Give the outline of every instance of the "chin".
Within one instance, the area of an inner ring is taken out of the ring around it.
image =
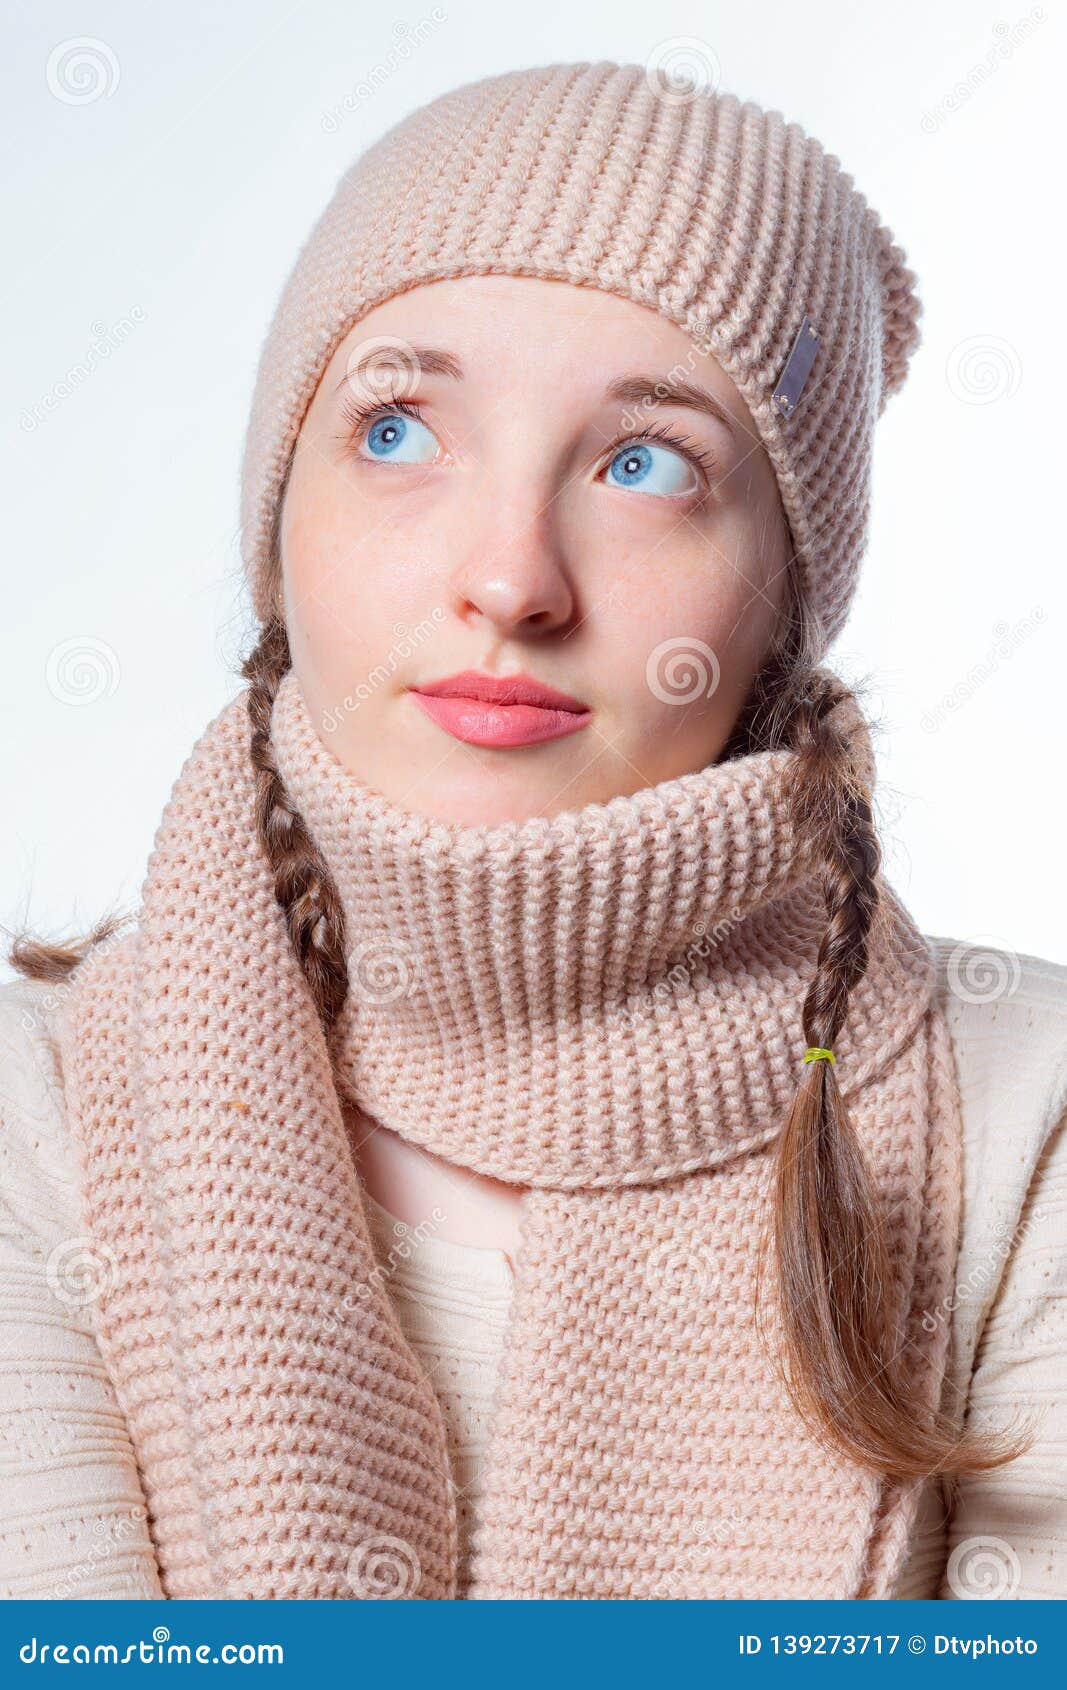
[[[593,796],[571,784],[562,769],[556,778],[531,779],[528,762],[521,765],[519,758],[529,753],[517,753],[511,768],[505,768],[499,754],[493,754],[494,767],[467,761],[471,750],[465,747],[461,754],[465,766],[459,767],[459,758],[427,768],[423,779],[414,774],[403,785],[405,807],[438,821],[458,827],[493,827],[511,822],[523,822],[537,816],[548,816],[583,805]]]

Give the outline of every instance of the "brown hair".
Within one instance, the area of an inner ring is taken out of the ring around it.
[[[760,1280],[771,1239],[785,1352],[776,1358],[791,1401],[816,1435],[860,1465],[897,1481],[938,1476],[955,1492],[960,1478],[1001,1467],[1031,1447],[1026,1431],[961,1429],[943,1401],[932,1411],[924,1406],[907,1365],[907,1341],[894,1334],[887,1305],[891,1277],[884,1231],[860,1143],[830,1060],[803,1063],[796,1092],[775,1145],[770,1227],[761,1237]],[[797,575],[789,566],[787,604],[768,659],[754,684],[722,756],[783,747],[794,752],[783,792],[799,835],[815,841],[828,917],[801,1014],[807,1046],[832,1050],[847,1015],[850,995],[867,968],[871,927],[878,915],[881,854],[869,790],[855,764],[845,732],[830,720],[838,704],[860,695],[814,659],[821,642]]]
[[[960,1430],[945,1408],[925,1409],[891,1329],[887,1301],[891,1279],[881,1221],[857,1136],[829,1061],[804,1064],[792,1105],[775,1144],[770,1219],[784,1350],[776,1359],[792,1402],[815,1436],[866,1468],[893,1479],[941,1476],[954,1488],[959,1478],[998,1467],[1030,1447],[1007,1434]],[[802,1010],[807,1044],[831,1049],[847,1015],[850,994],[868,966],[868,937],[878,906],[877,877],[881,856],[869,794],[857,776],[848,745],[829,717],[848,692],[840,680],[815,662],[820,636],[793,567],[786,565],[787,600],[770,652],[722,753],[723,759],[761,749],[790,748],[797,754],[786,792],[801,832],[816,839],[829,918]],[[329,870],[285,788],[273,755],[269,726],[276,692],[292,661],[280,600],[280,530],[285,484],[274,509],[274,605],[240,671],[247,681],[257,825],[293,946],[328,1036],[348,990],[343,909]],[[87,940],[70,947],[17,938],[9,960],[23,974],[56,981],[74,969],[115,922],[109,917]],[[768,1237],[764,1232],[759,1264],[761,1279]]]

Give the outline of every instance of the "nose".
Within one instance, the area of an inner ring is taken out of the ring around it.
[[[503,635],[540,634],[564,629],[575,616],[576,598],[570,576],[559,546],[550,508],[539,511],[494,503],[492,523],[478,525],[477,544],[468,550],[453,580],[461,614],[469,619],[482,617]]]

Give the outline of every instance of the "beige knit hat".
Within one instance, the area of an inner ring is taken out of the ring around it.
[[[846,620],[867,538],[873,427],[890,393],[903,383],[922,311],[903,252],[832,154],[781,114],[705,85],[680,88],[664,80],[658,67],[600,61],[554,64],[495,75],[454,89],[411,113],[377,140],[346,172],[301,250],[278,304],[260,359],[242,468],[242,553],[258,617],[268,614],[271,527],[293,446],[319,379],[340,340],[373,305],[420,282],[485,272],[528,275],[592,286],[646,305],[678,324],[717,359],[744,398],[777,475],[801,576],[823,624],[823,651]]]

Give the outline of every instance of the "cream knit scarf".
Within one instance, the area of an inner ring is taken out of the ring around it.
[[[93,1318],[139,1461],[164,1590],[172,1598],[448,1598],[456,1593],[457,1516],[440,1402],[399,1324],[371,1243],[341,1106],[344,1100],[458,1165],[529,1186],[469,1593],[473,1598],[883,1598],[901,1562],[919,1487],[887,1485],[820,1446],[795,1415],[752,1320],[755,1247],[775,1139],[802,1066],[801,1006],[826,918],[816,868],[792,833],[776,784],[789,752],[756,753],[570,812],[481,830],[419,819],[349,775],[317,736],[292,672],[276,697],[272,734],[282,776],[335,876],[346,909],[351,988],[329,1049],[284,926],[255,826],[245,697],[235,697],[203,734],[178,777],[156,838],[136,929],[82,966],[64,1029],[65,1084],[101,1287]],[[854,995],[836,1065],[888,1220],[896,1302],[929,1403],[939,1396],[947,1331],[920,1318],[950,1290],[958,1224],[959,1101],[927,944],[885,883],[868,972]],[[871,755],[859,718],[856,755]]]

